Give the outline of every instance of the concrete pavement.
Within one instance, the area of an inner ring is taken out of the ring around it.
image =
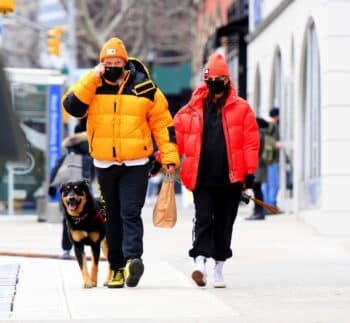
[[[350,251],[349,247],[350,236],[337,237],[320,235],[311,227],[303,223],[294,215],[269,216],[266,221],[244,221],[244,217],[249,214],[251,206],[242,206],[235,226],[232,244],[234,256],[225,266],[226,289],[213,289],[210,275],[208,286],[204,288],[197,288],[189,279],[193,261],[186,255],[191,244],[192,208],[182,208],[178,203],[178,224],[172,229],[154,228],[151,221],[151,207],[145,207],[143,213],[145,225],[144,255],[145,273],[138,287],[115,290],[102,287],[107,265],[106,261],[100,264],[99,287],[92,289],[82,289],[79,269],[75,261],[17,257],[0,257],[0,265],[19,265],[18,282],[13,304],[13,311],[0,311],[0,320],[12,322],[201,322],[293,323],[297,322],[308,323],[346,323],[350,321]],[[60,254],[61,223],[37,223],[37,216],[0,216],[0,251],[22,252],[27,251],[48,254]],[[208,262],[209,276],[214,263]]]

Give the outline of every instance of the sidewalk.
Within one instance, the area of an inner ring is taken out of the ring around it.
[[[244,221],[250,206],[241,208],[235,227],[232,245],[235,256],[225,266],[226,289],[213,289],[210,277],[207,288],[196,288],[190,279],[192,263],[186,254],[191,244],[192,208],[184,209],[179,206],[177,226],[172,229],[154,228],[151,221],[151,207],[145,207],[143,213],[145,225],[144,257],[145,273],[137,288],[111,289],[102,287],[107,267],[107,262],[100,262],[99,287],[92,289],[82,289],[80,273],[76,261],[0,256],[0,266],[20,265],[12,312],[0,310],[0,320],[11,322],[190,322],[297,323],[302,322],[349,323],[350,313],[350,252],[348,240],[320,235],[293,215],[269,216],[266,221]],[[22,252],[26,251],[57,255],[61,254],[60,245],[61,223],[37,223],[37,216],[0,216],[0,251]],[[209,274],[214,263],[209,260],[208,268]]]

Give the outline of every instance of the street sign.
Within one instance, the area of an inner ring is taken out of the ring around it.
[[[49,98],[48,121],[48,174],[50,174],[57,160],[61,154],[61,145],[62,133],[61,124],[62,126],[61,117],[61,105],[60,101],[61,97],[61,85],[50,85],[49,90]],[[52,198],[50,196],[49,201],[54,202],[58,202],[58,196]]]

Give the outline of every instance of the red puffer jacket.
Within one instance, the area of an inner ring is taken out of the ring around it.
[[[245,100],[237,96],[232,86],[224,107],[222,111],[222,122],[224,130],[229,169],[229,177],[231,183],[238,182],[244,182],[244,174],[254,174],[258,165],[259,135],[258,127],[254,113],[251,108]],[[189,102],[179,110],[174,119],[178,149],[179,153],[184,158],[181,166],[180,174],[183,184],[191,191],[195,188],[196,184],[199,165],[202,142],[203,122],[203,103],[204,99],[208,94],[208,87],[203,83],[194,92]]]

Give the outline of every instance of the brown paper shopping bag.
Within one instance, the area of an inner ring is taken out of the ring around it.
[[[175,198],[174,178],[167,176],[163,180],[161,188],[154,207],[153,212],[153,222],[154,226],[164,228],[172,228],[176,224],[177,218],[177,214]]]

